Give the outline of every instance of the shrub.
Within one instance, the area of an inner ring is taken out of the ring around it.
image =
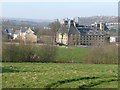
[[[90,50],[90,54],[88,56],[86,62],[85,60],[86,63],[101,64],[117,64],[118,62],[118,47],[114,45],[107,45],[103,47],[92,47]]]
[[[27,45],[17,45],[11,44],[9,45],[3,45],[2,56],[3,62],[50,62],[54,61],[54,57],[56,52],[56,47],[48,45],[41,46]]]

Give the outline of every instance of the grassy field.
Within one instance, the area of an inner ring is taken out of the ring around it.
[[[85,56],[86,58],[89,53],[89,48],[85,48],[71,47],[66,48],[64,47],[58,47],[56,54],[55,60],[59,62],[77,62],[81,63],[82,61],[86,59]]]
[[[2,66],[3,73],[2,76],[2,84],[3,88],[83,88],[87,87],[91,88],[117,88],[118,84],[117,83],[118,79],[117,81],[118,68],[117,65],[113,65],[97,64],[99,65],[91,64],[85,64],[61,63],[3,63]]]

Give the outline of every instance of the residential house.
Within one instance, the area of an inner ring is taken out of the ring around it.
[[[28,28],[21,28],[20,30],[16,30],[14,34],[13,35],[13,40],[16,40],[26,42],[37,42],[37,37],[34,33],[34,31],[32,31],[30,27]]]
[[[110,43],[119,43],[120,42],[119,39],[120,41],[120,36],[110,36]]]
[[[5,35],[7,39],[13,39],[13,32],[14,34],[13,27],[11,30],[10,28],[8,29],[2,30],[2,34],[3,32],[5,38]]]

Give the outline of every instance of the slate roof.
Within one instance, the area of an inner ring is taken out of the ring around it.
[[[61,34],[66,33],[71,34],[75,34],[79,33],[78,29],[72,24],[68,25],[63,24],[62,26],[61,24],[60,30],[59,28],[58,33],[63,33]]]
[[[26,28],[22,28],[21,30],[20,28],[21,32],[26,32],[28,30]]]
[[[71,23],[69,30],[69,32],[67,33],[72,34],[78,34],[79,32],[77,28],[72,24]]]
[[[99,35],[97,36],[105,35],[107,33],[105,31],[97,30],[91,27],[82,26],[78,26],[77,28],[80,33],[80,34],[85,36],[86,35]]]
[[[12,35],[14,31],[12,30],[14,29],[6,29],[4,30],[8,33],[12,33]]]
[[[69,24],[69,25],[64,24],[62,25],[61,26],[59,30],[58,29],[58,33],[63,33],[61,34],[65,33],[72,34],[76,34],[80,33],[80,35],[85,35],[83,36],[88,35],[98,35],[99,36],[107,34],[106,33],[106,31],[96,30],[98,29],[93,28],[90,26],[78,25],[74,26],[74,24],[72,20]]]
[[[29,28],[22,28],[19,30],[17,30],[13,33],[15,34],[19,34],[20,32],[25,33],[23,32],[31,33],[35,33]]]
[[[13,33],[15,34],[19,34],[20,32],[20,30],[17,30]]]
[[[6,30],[2,30],[3,34],[7,35],[12,36],[14,32],[13,29],[4,29]]]
[[[58,33],[63,33],[61,34],[66,33],[68,33],[69,26],[64,24],[65,25],[61,25],[60,30],[59,28]]]
[[[77,28],[81,35],[86,35],[87,33],[90,29],[88,28],[82,27],[84,26],[80,27],[81,26],[77,27]]]
[[[105,31],[109,30],[109,29],[105,24]]]
[[[95,35],[93,36],[97,35],[95,36],[101,36],[106,34],[106,32],[104,31],[102,31],[98,30],[100,31],[96,30],[83,30],[85,29],[81,30],[83,29],[79,30],[79,32],[82,33],[80,34],[84,36],[88,36]]]

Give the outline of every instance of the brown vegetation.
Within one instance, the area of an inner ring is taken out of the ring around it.
[[[117,64],[118,62],[118,46],[114,45],[106,45],[103,47],[97,47],[93,46],[90,50],[90,54],[88,56],[86,61],[85,59],[85,63],[101,64]]]
[[[43,46],[26,45],[22,44],[18,45],[13,44],[9,44],[7,45],[3,45],[2,56],[2,61],[5,62],[52,62],[50,61],[54,60],[55,55],[56,51],[56,47],[55,46],[47,45],[47,44]]]

